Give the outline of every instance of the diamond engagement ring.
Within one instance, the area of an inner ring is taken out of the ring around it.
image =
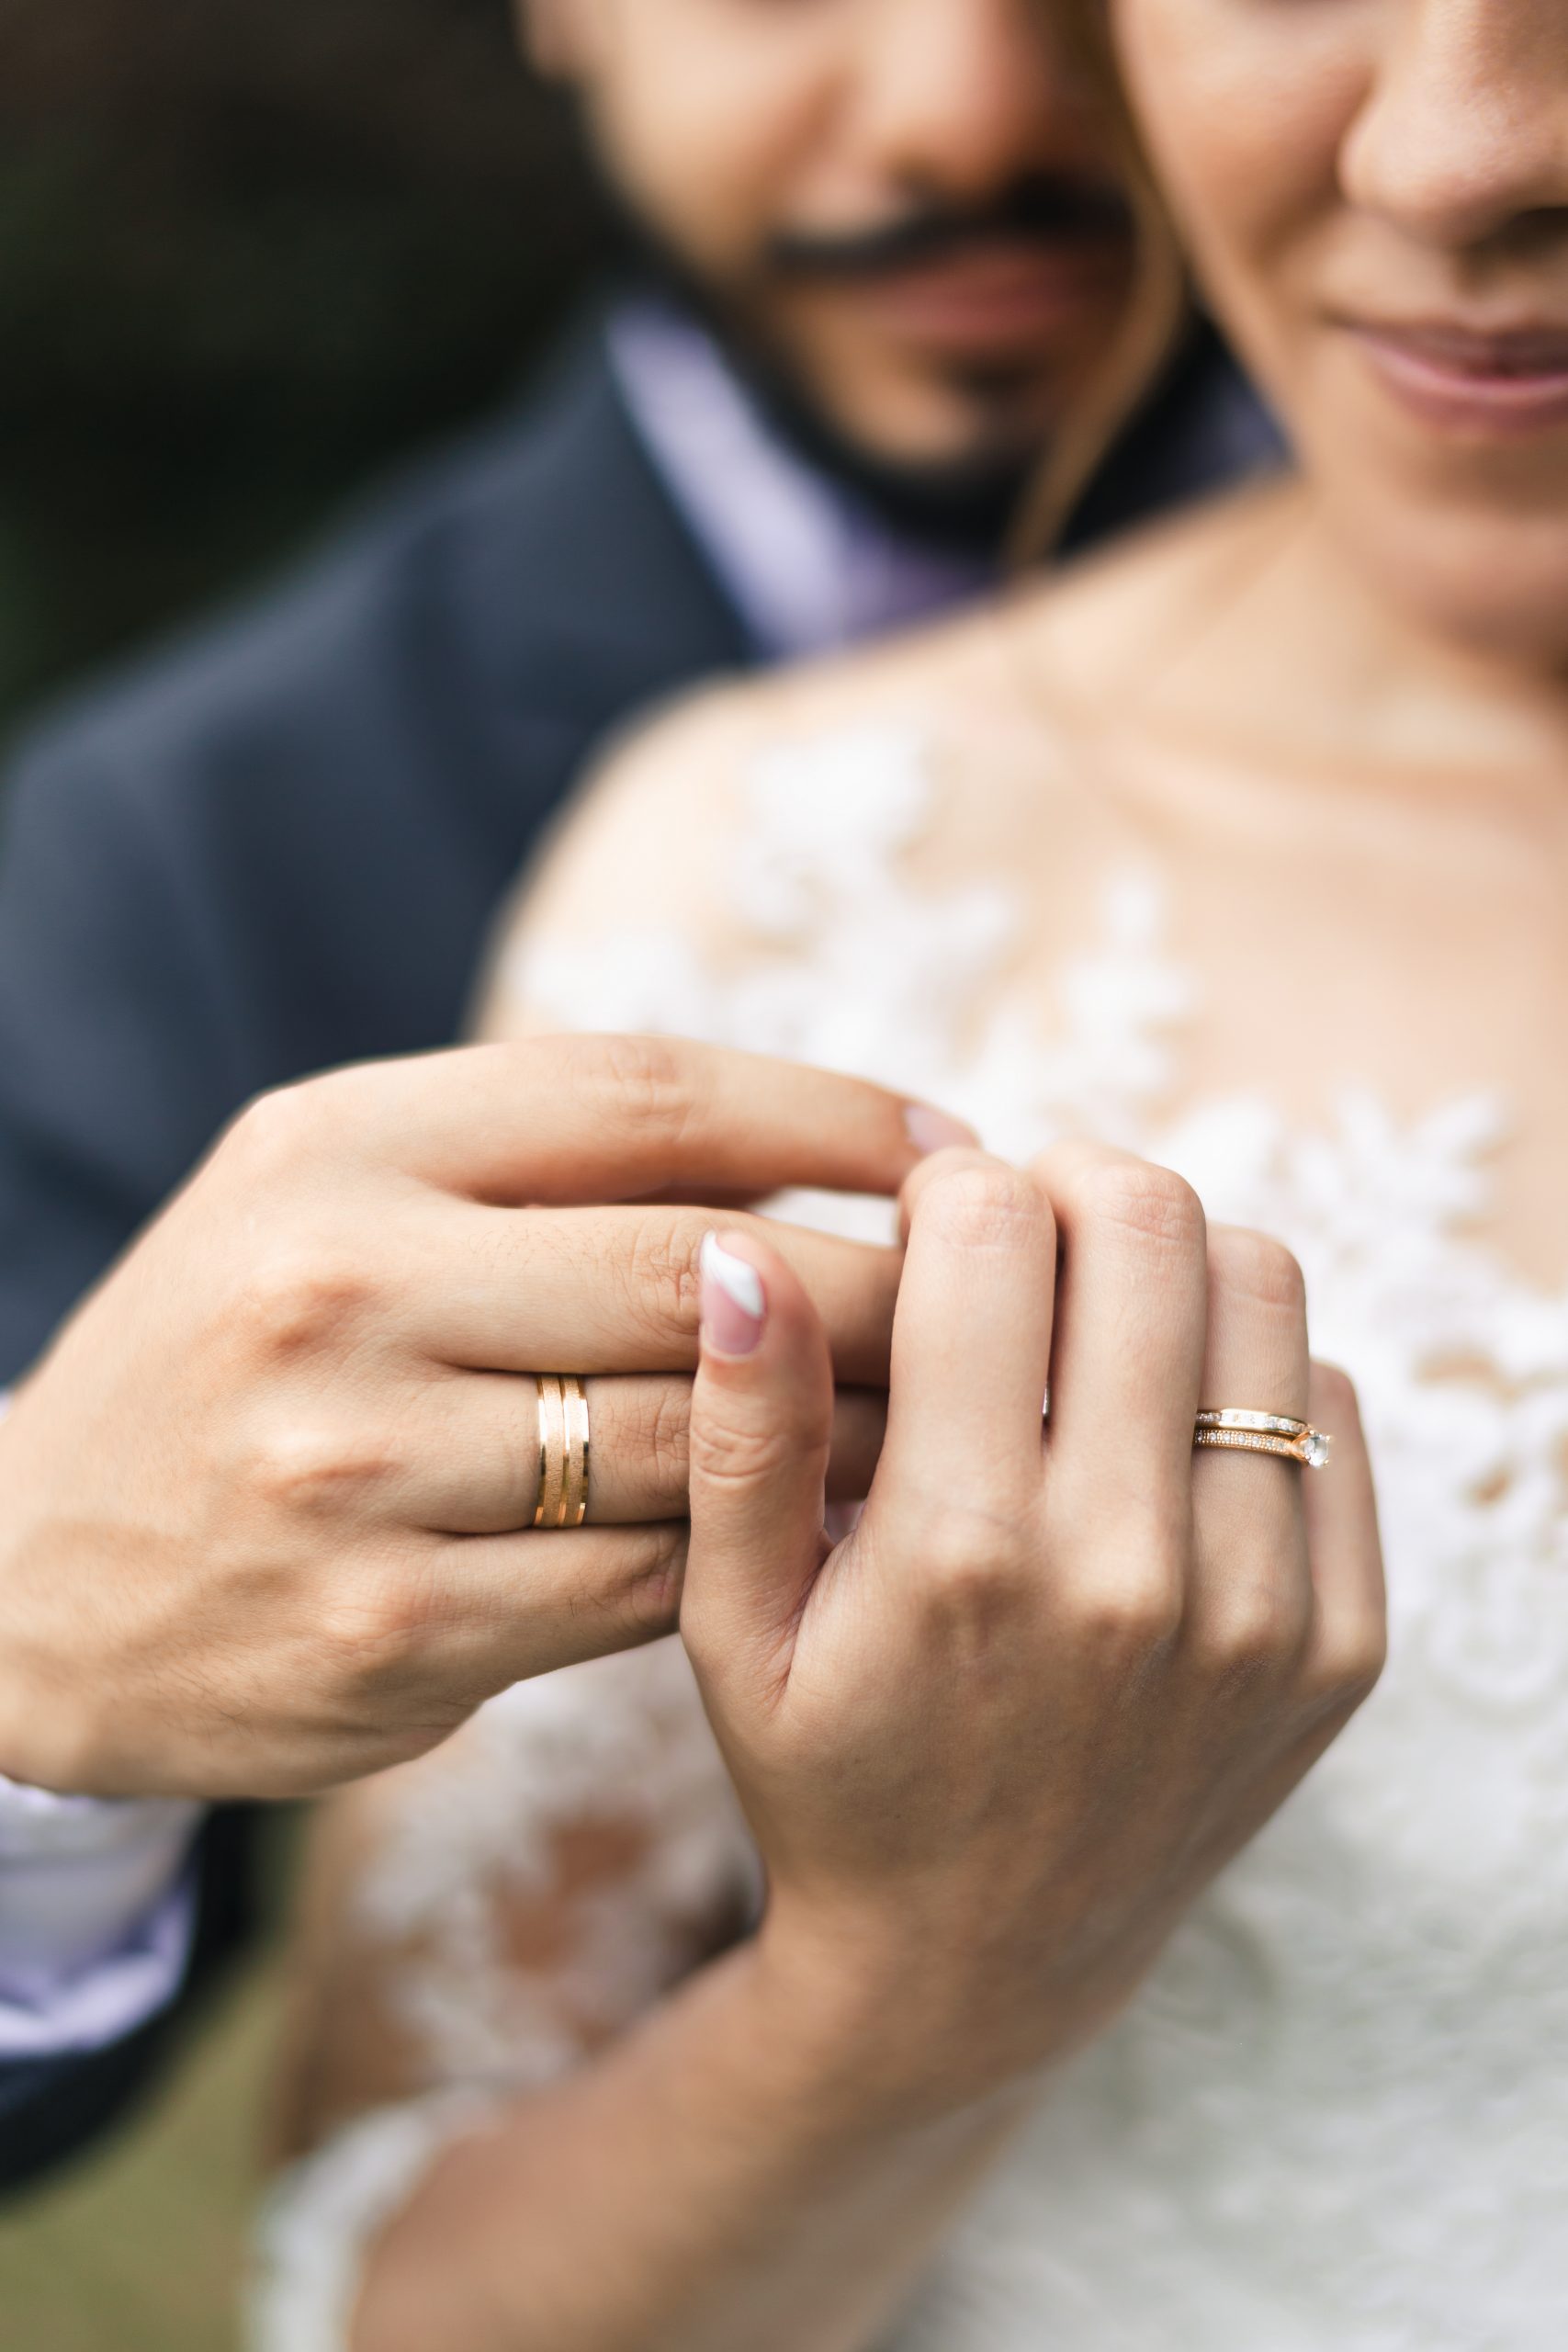
[[[537,1424],[538,1481],[532,1525],[536,1528],[576,1528],[582,1524],[588,1510],[591,1444],[586,1394],[580,1377],[570,1374],[536,1374]]]
[[[1328,1466],[1332,1442],[1329,1436],[1300,1419],[1245,1408],[1207,1408],[1197,1414],[1193,1447],[1247,1451],[1279,1455],[1317,1470]]]

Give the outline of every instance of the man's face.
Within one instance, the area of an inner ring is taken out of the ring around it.
[[[1051,39],[1043,0],[520,0],[536,58],[579,87],[604,166],[656,241],[675,256],[732,332],[759,354],[837,436],[878,464],[918,474],[990,468],[1028,456],[1047,437],[1113,335],[1130,280],[1130,232],[1089,96]]]

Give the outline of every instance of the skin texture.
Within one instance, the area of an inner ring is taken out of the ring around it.
[[[423,1123],[464,1100],[482,1129],[524,1102],[498,1074],[487,1089],[440,1067],[344,1075],[258,1104],[64,1331],[0,1434],[9,1510],[0,1550],[0,1770],[56,1788],[102,1792],[294,1793],[419,1752],[502,1680],[668,1628],[683,1551],[684,1418],[697,1219],[586,1208],[645,1188],[632,1111],[666,1091],[627,1050],[620,1145],[587,1171],[539,1145],[552,1109],[582,1077],[582,1049],[567,1046],[525,1074],[528,1138],[502,1179],[461,1162],[433,1180],[420,1167]],[[542,63],[578,85],[612,174],[737,327],[764,346],[808,404],[876,457],[920,469],[986,467],[1032,448],[1099,356],[1122,307],[1122,238],[957,236],[919,272],[779,279],[763,256],[781,231],[840,241],[936,210],[970,220],[1043,168],[1102,194],[1102,139],[1091,107],[1024,0],[859,0],[781,7],[773,0],[537,0],[525,25]],[[592,1539],[530,1542],[520,1589],[513,1532],[532,1509],[515,1430],[532,1409],[521,1372],[560,1363],[641,1385],[593,1391],[601,1469]],[[850,1389],[879,1378],[891,1293],[887,1264],[851,1296],[814,1243]],[[711,1152],[678,1159],[685,1193],[718,1196],[773,1080],[734,1074]],[[506,1329],[478,1311],[455,1329],[412,1302],[473,1294],[490,1257],[512,1288]],[[881,1424],[874,1398],[845,1396],[839,1476],[863,1485]],[[761,1193],[815,1165],[824,1136],[784,1139],[745,1176]],[[853,1179],[886,1190],[907,1171],[903,1137]],[[558,1222],[515,1205],[524,1199],[575,1204]]]
[[[0,1552],[0,1770],[57,1788],[105,1792],[292,1793],[381,1765],[435,1742],[498,1681],[667,1628],[682,1559],[685,1386],[666,1376],[691,1365],[693,1218],[528,1218],[529,1261],[434,1207],[473,1193],[462,1165],[419,1194],[420,1122],[458,1075],[358,1072],[258,1104],[62,1335],[0,1435],[9,1512]],[[579,85],[609,166],[634,207],[825,418],[874,456],[917,470],[986,468],[1032,447],[1097,359],[1119,316],[1126,255],[1121,235],[1022,240],[991,231],[953,238],[920,272],[779,280],[762,256],[781,231],[840,241],[936,210],[971,220],[1042,169],[1103,194],[1102,138],[1084,95],[1022,0],[852,0],[781,8],[773,0],[536,0],[525,24],[541,62]],[[593,1393],[602,1468],[594,1520],[625,1528],[570,1546],[530,1544],[525,1603],[509,1533],[528,1512],[514,1430],[532,1408],[514,1375],[542,1362],[657,1382]],[[631,1126],[589,1175],[527,1144],[500,1197],[601,1202],[642,1187]],[[460,1293],[486,1249],[542,1308],[538,1319],[412,1331],[411,1295]],[[715,1196],[772,1080],[733,1080],[722,1148],[680,1162],[685,1191]],[[884,1274],[878,1337],[867,1295],[823,1299],[849,1350],[847,1385],[879,1376],[890,1293]],[[840,1474],[863,1485],[881,1408],[848,1396]],[[565,1046],[529,1105],[529,1136],[581,1070],[581,1049]],[[748,1177],[762,1192],[815,1160],[820,1137],[769,1152]],[[905,1140],[864,1175],[873,1188],[896,1185],[909,1161]],[[651,1091],[632,1053],[622,1095],[628,1113]],[[477,1087],[468,1095],[480,1123],[502,1115]]]
[[[439,2335],[473,2352],[703,2352],[720,2344],[861,2352],[879,2342],[942,2216],[1005,2140],[1011,2100],[1124,1999],[1174,1914],[1259,1818],[1372,1672],[1379,1636],[1370,1487],[1345,1388],[1320,1375],[1307,1406],[1341,1441],[1333,1469],[1299,1497],[1241,1459],[1176,1465],[1185,1431],[1150,1409],[1152,1361],[1185,1410],[1200,1386],[1300,1398],[1306,1361],[1288,1261],[1254,1238],[1198,1233],[1195,1204],[1168,1175],[1086,1148],[1034,1171],[1062,1248],[1054,1306],[1051,1443],[1032,1444],[1045,1335],[1046,1211],[991,1162],[938,1161],[916,1185],[875,1507],[838,1552],[819,1538],[814,1478],[825,1429],[819,1345],[787,1274],[736,1236],[768,1292],[767,1333],[748,1353],[704,1359],[693,1443],[694,1534],[683,1620],[716,1733],[769,1864],[773,1902],[758,1939],[707,1968],[432,2174],[371,2260],[355,2352],[393,2352]],[[673,909],[719,971],[747,941],[724,888],[751,757],[852,726],[919,725],[942,789],[900,879],[933,897],[1005,873],[1021,903],[1009,1006],[1051,1031],[1066,959],[1093,950],[1096,890],[1132,859],[1156,868],[1200,1012],[1179,1042],[1168,1113],[1262,1090],[1304,1139],[1328,1133],[1346,1086],[1368,1087],[1394,1133],[1477,1088],[1502,1092],[1513,1121],[1478,1182],[1468,1238],[1550,1300],[1563,1285],[1568,727],[1561,428],[1442,424],[1394,396],[1322,313],[1331,296],[1562,321],[1567,60],[1551,8],[1524,0],[1118,0],[1114,22],[1145,129],[1217,300],[1279,401],[1305,459],[1304,477],[1225,503],[964,624],[683,715],[649,737],[592,796],[519,919],[588,942],[651,898]],[[1014,1651],[1055,1702],[1046,1725],[1018,1704]],[[397,2093],[409,2077],[370,2065],[349,2104]],[[332,1833],[373,1846],[378,1826],[350,1799]],[[315,2046],[331,2047],[341,2014],[316,1976]]]
[[[1280,406],[1311,474],[1319,511],[1349,568],[1418,629],[1487,657],[1561,668],[1568,644],[1568,392],[1535,428],[1415,413],[1388,385],[1354,329],[1393,322],[1495,331],[1547,326],[1554,331],[1553,371],[1568,380],[1568,45],[1556,0],[1115,0],[1112,17],[1141,129],[1188,244],[1245,356]]]
[[[675,1621],[684,1555],[686,1408],[696,1340],[695,1257],[711,1214],[647,1195],[693,1187],[741,1197],[794,1178],[892,1192],[921,1154],[897,1098],[854,1081],[657,1041],[596,1039],[505,1045],[346,1071],[260,1101],[71,1322],[20,1394],[0,1436],[8,1508],[0,1564],[0,1767],[45,1787],[101,1792],[290,1795],[407,1758],[443,1739],[483,1698],[514,1679],[665,1633]],[[562,1362],[592,1374],[604,1465],[593,1527],[527,1533],[536,1491],[533,1368]],[[823,1303],[847,1385],[884,1379],[897,1258],[803,1233],[789,1245]],[[879,1438],[880,1405],[851,1396],[841,1408],[840,1470],[862,1480]]]
[[[1130,1995],[1190,1899],[1299,1780],[1371,1687],[1383,1653],[1382,1576],[1370,1476],[1348,1381],[1309,1365],[1301,1275],[1285,1250],[1256,1235],[1208,1230],[1197,1198],[1168,1170],[1081,1144],[1020,1171],[976,1153],[939,1154],[908,1193],[908,1246],[895,1325],[888,1434],[864,1516],[837,1548],[821,1532],[833,1386],[826,1332],[784,1257],[755,1231],[726,1231],[721,1246],[759,1277],[763,1316],[749,1335],[705,1276],[705,1344],[692,1403],[692,1547],[681,1623],[711,1720],[767,1866],[771,1899],[760,1931],[556,2090],[504,2109],[495,2128],[446,2156],[390,2229],[369,2269],[354,2335],[355,2352],[392,2352],[436,2339],[473,2352],[852,2352],[877,2340],[942,2220],[1011,2129],[1021,2083],[1100,2030]],[[1276,1464],[1193,1456],[1192,1411],[1211,1389],[1324,1415],[1344,1442],[1343,1471],[1311,1497]],[[1042,1445],[1040,1405],[1047,1367],[1070,1404]]]
[[[1120,316],[1128,261],[1125,236],[1025,238],[982,224],[912,268],[787,275],[773,266],[771,244],[781,233],[826,240],[831,249],[938,208],[970,222],[1036,175],[1057,174],[1071,188],[1102,192],[1108,185],[1105,137],[1084,87],[1031,0],[523,0],[521,17],[537,62],[581,92],[597,153],[633,209],[702,286],[732,328],[757,346],[807,403],[860,451],[900,469],[969,468],[1030,456],[1059,420],[1110,342]]]
[[[694,1553],[682,1628],[767,1867],[773,1903],[763,1937],[814,1956],[825,1977],[854,1965],[901,1984],[911,1950],[928,1956],[890,2026],[892,2110],[945,2113],[1069,2051],[1117,2012],[1199,1886],[1270,1812],[1369,1690],[1382,1655],[1381,1573],[1365,1453],[1353,1434],[1351,1476],[1335,1493],[1313,1494],[1321,1541],[1314,1556],[1302,1479],[1211,1476],[1190,1445],[1201,1397],[1244,1394],[1356,1430],[1349,1384],[1308,1363],[1303,1283],[1287,1250],[1260,1236],[1206,1227],[1198,1198],[1170,1171],[1081,1142],[1050,1152],[1026,1175],[975,1154],[941,1155],[908,1188],[909,1238],[896,1320],[888,1431],[869,1504],[852,1535],[823,1562],[818,1534],[830,1378],[824,1343],[796,1283],[747,1236],[732,1246],[764,1271],[775,1327],[744,1360],[705,1355],[693,1410]],[[1037,1404],[1049,1373],[1058,1402],[1043,1448]]]

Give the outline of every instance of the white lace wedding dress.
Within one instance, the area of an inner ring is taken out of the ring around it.
[[[838,737],[759,763],[737,888],[757,949],[720,981],[673,932],[623,938],[615,956],[536,937],[513,984],[566,1026],[662,1028],[869,1072],[972,1116],[993,1148],[1021,1157],[1066,1126],[1086,1127],[1183,1170],[1214,1216],[1279,1232],[1306,1268],[1315,1352],[1348,1364],[1359,1381],[1380,1485],[1392,1599],[1392,1663],[1375,1697],[1280,1815],[1197,1907],[1125,2019],[1050,2086],[1033,2121],[941,2249],[892,2340],[901,2352],[1560,2352],[1568,2340],[1568,1301],[1523,1283],[1476,1237],[1506,1106],[1472,1097],[1402,1125],[1368,1093],[1349,1095],[1322,1129],[1296,1132],[1261,1093],[1203,1102],[1167,1120],[1201,1001],[1163,949],[1160,876],[1126,871],[1110,884],[1099,947],[1061,974],[1062,1027],[1049,1035],[993,986],[1016,917],[1002,887],[934,896],[904,876],[931,792],[921,738],[894,729]],[[430,2096],[370,2116],[285,2181],[267,2217],[254,2323],[257,2352],[341,2352],[359,2245],[449,2133],[470,2128],[500,2089],[544,2080],[574,2063],[588,2017],[622,2018],[671,1980],[686,1921],[747,1891],[750,1859],[676,1645],[513,1690],[485,1710],[456,1763],[400,1815],[357,1890],[361,1925],[418,1946],[397,1984],[400,2016],[426,2055]],[[638,1826],[626,1873],[580,1915],[569,2016],[558,1984],[502,1961],[494,1892],[541,1871],[554,1822],[595,1812]],[[886,1206],[792,1201],[790,1212],[881,1230]]]

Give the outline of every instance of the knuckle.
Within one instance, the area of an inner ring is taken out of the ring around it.
[[[1223,1605],[1208,1612],[1194,1640],[1201,1666],[1219,1679],[1228,1680],[1295,1666],[1302,1658],[1312,1618],[1306,1600],[1283,1580],[1259,1578],[1231,1589]]]
[[[953,1245],[974,1250],[1012,1250],[1032,1239],[1044,1224],[1048,1212],[1040,1191],[1025,1174],[1000,1162],[983,1161],[954,1165],[937,1171],[926,1182],[918,1204],[924,1221]]]
[[[690,1457],[691,1382],[675,1379],[607,1381],[602,1392],[605,1411],[596,1399],[592,1409],[595,1444],[603,1461],[612,1458],[635,1469],[658,1497],[682,1496],[689,1477]],[[615,1396],[616,1387],[624,1385],[628,1394],[622,1398]]]
[[[1286,1246],[1270,1235],[1247,1228],[1222,1226],[1210,1235],[1210,1263],[1214,1275],[1226,1287],[1264,1306],[1282,1310],[1293,1316],[1304,1316],[1306,1304],[1305,1280],[1299,1261]]]
[[[634,1328],[648,1340],[662,1342],[676,1333],[694,1338],[700,1320],[699,1241],[674,1215],[650,1212],[634,1226],[620,1270],[626,1312]]]
[[[1089,1220],[1124,1231],[1138,1238],[1185,1250],[1202,1243],[1207,1226],[1201,1202],[1193,1188],[1175,1171],[1153,1162],[1127,1159],[1104,1161],[1086,1168],[1077,1177],[1075,1188],[1080,1215]]]
[[[905,1179],[901,1191],[901,1198],[908,1215],[912,1216],[923,1197],[931,1189],[964,1170],[987,1168],[997,1163],[978,1147],[950,1145],[919,1159]]]
[[[1134,1555],[1126,1556],[1119,1569],[1103,1566],[1072,1594],[1069,1604],[1070,1627],[1075,1642],[1093,1658],[1114,1668],[1145,1659],[1171,1646],[1184,1623],[1186,1593],[1184,1563],[1145,1544]]]
[[[620,1615],[634,1627],[652,1637],[672,1631],[679,1618],[688,1546],[688,1533],[683,1524],[658,1525],[640,1532],[628,1543],[618,1596]]]
[[[435,1612],[427,1591],[396,1574],[389,1566],[380,1571],[339,1581],[321,1603],[312,1626],[312,1645],[323,1667],[329,1687],[347,1696],[383,1690],[389,1682],[408,1678],[430,1656],[430,1634]]]
[[[324,1100],[331,1080],[313,1078],[254,1096],[235,1116],[224,1139],[225,1157],[242,1161],[249,1176],[288,1169],[315,1145],[323,1123]]]
[[[358,1322],[372,1295],[372,1286],[345,1253],[335,1254],[318,1239],[276,1240],[242,1277],[232,1308],[237,1327],[255,1351],[281,1358],[315,1354],[338,1345]]]
[[[655,1148],[678,1145],[689,1131],[696,1108],[697,1078],[694,1059],[676,1041],[652,1036],[615,1035],[582,1042],[577,1048],[589,1077],[601,1092],[606,1112],[633,1125],[645,1143]]]
[[[1039,1547],[1027,1522],[1010,1513],[971,1509],[948,1501],[922,1516],[918,1550],[920,1584],[927,1596],[943,1609],[987,1611],[1009,1597],[1029,1577],[1037,1564]]]
[[[807,1430],[773,1417],[753,1422],[709,1411],[693,1418],[688,1439],[690,1476],[693,1486],[743,1487],[772,1480],[801,1459],[803,1454],[825,1447],[826,1436],[815,1427]]]
[[[273,1506],[310,1519],[345,1516],[363,1504],[365,1497],[394,1478],[400,1467],[388,1450],[323,1421],[289,1421],[269,1430],[254,1446],[249,1466],[250,1486]]]
[[[642,1436],[643,1457],[650,1464],[658,1492],[680,1493],[689,1484],[690,1469],[691,1387],[689,1383],[662,1384],[652,1396]]]
[[[1305,1679],[1310,1695],[1349,1714],[1377,1688],[1388,1658],[1387,1618],[1382,1610],[1370,1611],[1323,1633]]]

